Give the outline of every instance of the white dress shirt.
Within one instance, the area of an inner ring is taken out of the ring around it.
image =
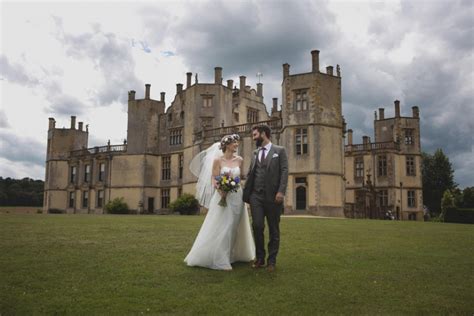
[[[260,162],[262,162],[267,156],[271,148],[272,144],[270,141],[268,144],[260,148],[259,155]],[[265,148],[264,152],[264,156],[262,160],[261,158],[263,157],[261,157],[262,153],[261,154],[262,148]]]

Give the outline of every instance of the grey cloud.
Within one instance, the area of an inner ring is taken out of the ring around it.
[[[46,146],[39,142],[35,140],[28,138],[24,138],[16,135],[10,132],[0,130],[0,152],[2,157],[8,160],[16,162],[23,162],[28,163],[39,166],[44,166],[45,158]]]
[[[419,1],[419,2],[404,0],[401,4],[401,13],[402,20],[400,24],[410,21],[415,21],[413,31],[422,33],[441,41],[449,48],[467,51],[471,51],[474,47],[473,35],[474,27],[473,23],[474,9],[474,3],[468,0],[446,1]]]
[[[393,115],[393,101],[398,98],[402,103],[402,115],[411,116],[411,106],[418,105],[421,111],[422,149],[431,153],[440,146],[449,155],[457,170],[463,170],[463,175],[456,180],[462,185],[472,185],[474,181],[474,171],[463,157],[472,151],[473,117],[472,103],[474,99],[473,84],[472,51],[474,43],[472,39],[474,9],[471,1],[440,2],[424,2],[403,1],[398,11],[377,10],[385,6],[374,6],[376,13],[384,12],[369,23],[369,42],[367,46],[363,46],[344,37],[334,25],[334,18],[323,3],[243,2],[229,4],[214,1],[190,4],[183,18],[170,27],[176,42],[177,53],[183,57],[190,70],[202,72],[205,80],[212,80],[214,66],[223,66],[225,77],[235,78],[241,74],[251,77],[258,71],[264,72],[263,83],[270,82],[264,89],[265,95],[280,96],[280,86],[274,83],[281,82],[281,63],[290,62],[292,74],[311,70],[309,51],[316,48],[321,50],[320,66],[340,64],[342,69],[343,109],[348,126],[354,130],[355,141],[364,134],[373,136],[373,111],[380,107],[385,107],[387,116]],[[373,48],[382,49],[387,54],[400,47],[408,34],[415,34],[420,41],[415,43],[413,61],[403,64],[396,64],[384,59],[373,59],[370,53]],[[271,103],[266,97],[267,107]]]
[[[115,34],[103,32],[99,25],[95,25],[92,32],[75,35],[64,32],[60,18],[55,18],[56,24],[58,31],[57,38],[65,46],[67,55],[80,59],[89,59],[101,73],[105,83],[91,96],[90,100],[97,105],[106,106],[115,102],[126,103],[127,97],[127,91],[132,87],[137,87],[143,85],[134,74],[135,63],[131,52],[131,48],[128,40],[119,39]]]
[[[11,82],[24,85],[30,86],[34,86],[39,84],[39,80],[28,73],[24,66],[20,64],[16,63],[11,63],[6,56],[0,55],[0,72],[1,76]]]
[[[286,62],[290,63],[295,71],[307,71],[310,58],[309,52],[316,47],[322,50],[331,43],[334,37],[334,17],[327,9],[323,3],[315,3],[307,1],[289,2],[230,2],[212,1],[195,3],[189,6],[184,18],[179,21],[173,28],[177,50],[191,70],[203,72],[205,77],[212,78],[212,70],[214,66],[222,66],[226,77],[234,77],[240,75],[254,76],[257,71],[262,71],[266,77],[281,77],[281,65]]]
[[[84,113],[87,107],[86,105],[76,98],[72,96],[64,94],[57,94],[47,98],[50,102],[50,106],[44,110],[47,113],[52,113],[55,115],[65,116],[74,115],[79,115]]]
[[[0,128],[9,128],[10,126],[8,119],[4,110],[0,110]]]

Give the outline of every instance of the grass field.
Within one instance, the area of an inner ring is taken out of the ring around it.
[[[263,314],[267,315],[328,313],[333,314],[461,314],[472,315],[474,311],[474,284],[473,275],[474,225],[437,223],[299,218],[283,218],[281,224],[281,245],[277,271],[271,274],[264,270],[254,271],[245,263],[236,264],[233,271],[228,272],[186,267],[182,261],[190,248],[203,220],[203,216],[147,216],[41,215],[1,214],[0,222],[0,314],[142,314]]]

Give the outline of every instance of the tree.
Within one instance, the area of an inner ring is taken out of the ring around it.
[[[454,181],[454,172],[448,157],[443,153],[442,149],[437,149],[433,155],[426,153],[422,153],[422,170],[423,192],[423,201],[430,211],[432,216],[436,216],[440,214],[441,206],[441,200],[445,191],[448,190],[454,190],[457,186]]]
[[[452,211],[450,210],[455,209],[455,199],[453,195],[450,190],[446,190],[443,194],[443,196],[441,202],[441,210],[440,219],[444,221],[446,213],[449,211]]]
[[[465,208],[474,208],[474,187],[465,187],[463,191],[463,200],[462,207]]]
[[[43,204],[44,182],[41,180],[35,180],[28,178],[24,178],[20,180],[13,179],[0,177],[0,206],[40,206]]]

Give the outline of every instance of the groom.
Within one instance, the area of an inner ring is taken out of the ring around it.
[[[275,268],[277,255],[279,249],[280,233],[279,228],[280,216],[283,210],[283,202],[288,180],[288,162],[286,152],[283,147],[272,144],[270,140],[271,136],[271,130],[269,126],[265,125],[259,125],[252,128],[252,136],[258,148],[253,153],[253,154],[243,193],[243,201],[250,204],[252,219],[252,225],[254,234],[256,250],[256,260],[251,267],[258,268],[265,266],[264,227],[264,220],[266,216],[270,238],[268,245],[267,270],[273,272]]]

